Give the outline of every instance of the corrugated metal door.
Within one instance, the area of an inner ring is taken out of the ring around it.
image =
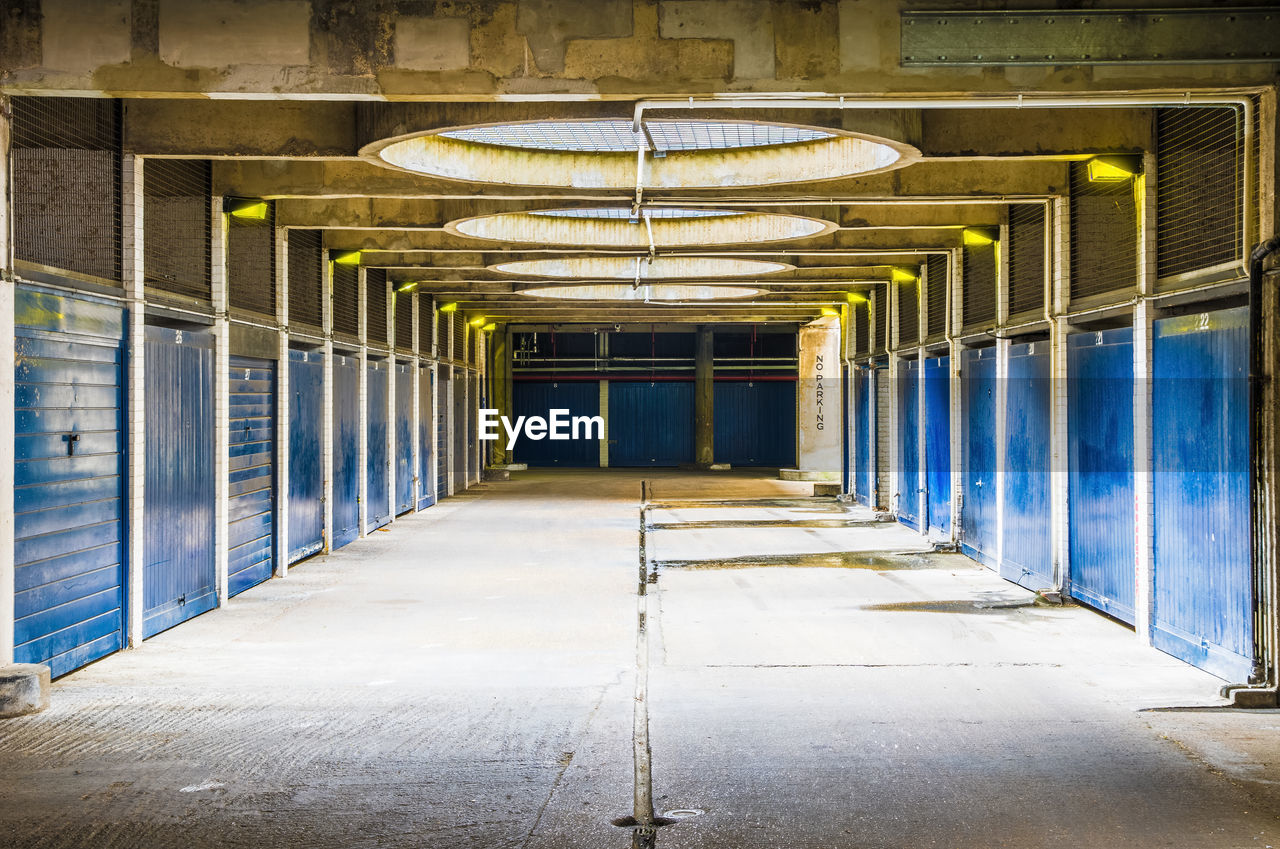
[[[123,450],[124,369],[122,340],[125,313],[117,304],[90,298],[73,298],[19,287],[15,292],[16,354],[15,383],[14,553],[15,565],[15,660],[21,663],[48,663],[55,678],[122,648],[123,642]]]
[[[468,424],[467,407],[467,376],[465,371],[456,369],[452,378],[453,388],[453,450],[452,454],[455,492],[461,492],[467,489],[468,447],[467,428]]]
[[[447,367],[441,366],[435,384],[435,389],[437,400],[436,441],[436,459],[437,493],[438,497],[445,497],[449,495],[447,483],[450,458],[450,447],[448,443],[448,423],[450,411],[447,391],[450,381]]]
[[[968,349],[962,353],[962,387],[964,408],[963,441],[965,449],[961,514],[961,548],[965,554],[989,566],[996,567],[997,541],[996,473],[997,469],[996,419],[997,384],[996,379],[996,348]]]
[[[915,530],[920,530],[919,489],[919,435],[920,431],[919,408],[919,363],[916,359],[900,363],[896,390],[896,397],[899,431],[897,435],[899,468],[896,507],[899,521]]]
[[[928,529],[935,534],[948,535],[951,528],[951,503],[950,364],[949,356],[926,359],[924,379],[925,415],[924,427],[927,495],[926,502]]]
[[[599,415],[599,381],[516,381],[513,386],[513,411],[515,416],[537,416],[548,419],[550,409],[568,409],[570,416],[584,416],[591,417]],[[599,467],[599,440],[595,438],[552,441],[548,438],[533,441],[526,435],[521,435],[514,448],[515,463],[526,463],[532,467]],[[502,445],[506,444],[507,436],[500,424],[497,429]],[[597,432],[593,427],[592,436]]]
[[[1153,429],[1155,553],[1154,645],[1223,678],[1234,681],[1245,681],[1253,665],[1248,419],[1248,376],[1249,348],[1247,308],[1156,320],[1153,343]]]
[[[367,402],[367,443],[366,466],[367,482],[366,533],[388,523],[391,519],[388,441],[388,403],[389,383],[388,364],[384,361],[368,361],[366,394]]]
[[[359,535],[359,471],[358,467],[359,429],[358,359],[334,353],[333,358],[332,428],[333,502],[332,508],[333,536],[330,550],[335,550],[355,540]]]
[[[434,379],[430,366],[424,365],[419,367],[419,430],[418,437],[420,445],[419,484],[418,510],[424,509],[435,503],[435,467],[432,422],[432,404],[434,389]]]
[[[613,381],[609,387],[609,433],[610,441],[609,462],[611,466],[672,466],[693,462],[694,385],[691,381],[633,382]]]
[[[399,363],[396,366],[396,505],[396,513],[400,514],[414,509],[413,430],[413,364]]]
[[[295,562],[323,549],[324,486],[322,454],[323,399],[323,356],[321,352],[290,350],[289,366],[290,415],[289,422],[289,478],[288,523],[289,563]]]
[[[144,637],[153,635],[217,606],[215,549],[215,471],[213,386],[214,346],[212,332],[146,327],[146,433]]]
[[[1080,333],[1068,337],[1069,415],[1069,553],[1068,588],[1069,595],[1124,621],[1133,623],[1135,590],[1134,524],[1133,329],[1120,328],[1096,333]]]
[[[230,357],[230,364],[228,595],[232,596],[271,577],[274,565],[275,449],[276,362],[242,357]]]
[[[788,468],[795,467],[796,413],[796,384],[793,380],[754,381],[715,381],[714,386],[714,458],[717,463],[728,463],[734,466]]]
[[[1004,577],[1034,590],[1053,586],[1052,544],[1050,533],[1050,496],[1051,457],[1049,440],[1052,408],[1051,365],[1047,341],[1009,345],[1005,442],[1004,534],[1000,574]]]
[[[874,408],[871,403],[870,378],[871,373],[869,369],[859,366],[855,372],[854,380],[855,452],[855,495],[858,503],[869,507],[873,483],[873,423]]]

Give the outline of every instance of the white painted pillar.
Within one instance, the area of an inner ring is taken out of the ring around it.
[[[899,285],[891,280],[885,287],[887,304],[886,337],[889,352],[887,373],[889,377],[888,434],[889,460],[889,510],[896,516],[900,511],[904,494],[900,471],[900,428],[897,393],[901,384],[901,378],[905,363],[897,354],[898,347]]]
[[[274,231],[276,302],[276,317],[279,339],[277,372],[275,505],[273,521],[275,532],[275,564],[274,573],[278,578],[287,576],[290,547],[289,530],[290,431],[291,400],[288,325],[288,230],[277,226]]]
[[[1150,646],[1153,632],[1155,579],[1154,549],[1153,442],[1153,373],[1152,350],[1154,312],[1149,297],[1154,294],[1157,275],[1155,241],[1155,197],[1157,174],[1155,156],[1148,152],[1144,157],[1144,169],[1134,193],[1139,200],[1138,285],[1140,296],[1134,308],[1133,326],[1134,378],[1133,412],[1134,418],[1134,526],[1135,634],[1140,643]]]
[[[323,484],[323,552],[327,554],[332,551],[334,521],[333,510],[334,488],[334,352],[332,338],[333,317],[332,302],[332,278],[330,262],[321,261],[322,283],[322,330],[324,339],[323,352],[321,455]]]
[[[1054,318],[1050,326],[1049,352],[1051,375],[1050,470],[1050,532],[1054,589],[1062,591],[1068,580],[1070,546],[1069,533],[1070,508],[1069,501],[1069,425],[1068,412],[1069,394],[1068,353],[1067,340],[1069,327],[1065,318]]]
[[[145,159],[126,154],[122,159],[122,273],[128,311],[126,344],[128,353],[126,429],[127,433],[126,510],[128,531],[125,576],[127,646],[135,648],[142,646],[146,568],[146,529],[145,504],[146,463],[145,344],[146,332],[144,302],[144,180]]]
[[[927,436],[926,373],[925,367],[926,359],[926,348],[920,345],[916,350],[918,370],[916,401],[917,407],[917,470],[915,494],[920,531],[927,539],[929,535],[927,461]],[[921,333],[918,338],[925,339],[925,334]]]
[[[966,463],[964,436],[964,416],[967,411],[963,401],[962,346],[955,338],[960,331],[962,316],[962,303],[961,290],[963,278],[962,248],[952,249],[949,266],[951,277],[948,285],[947,314],[946,324],[949,339],[950,369],[951,516],[951,540],[958,544],[962,535],[962,513],[964,478]]]
[[[997,355],[996,372],[997,384],[995,417],[996,423],[996,548],[994,559],[997,570],[1003,564],[1007,451],[1007,420],[1009,359],[1010,343],[1008,339],[999,339],[996,345]]]
[[[0,533],[0,667],[15,661],[15,589],[16,585],[14,499],[15,467],[15,392],[16,346],[14,311],[15,307],[15,290],[12,255],[10,195],[8,183],[10,124],[7,98],[0,98],[0,458]]]
[[[842,390],[839,378],[840,350],[840,330],[838,316],[825,316],[802,326],[799,332],[799,378],[797,394],[797,469],[781,471],[782,479],[839,481],[842,462],[840,425],[842,405]]]
[[[367,270],[362,266],[358,270],[357,303],[359,348],[358,353],[358,414],[357,433],[358,447],[357,451],[358,503],[358,537],[365,537],[368,512],[368,403],[367,392],[368,386],[367,371],[368,363],[367,334]]]
[[[439,451],[438,426],[442,412],[439,407],[441,381],[443,377],[439,364],[438,354],[440,347],[440,321],[435,299],[431,298],[428,303],[431,311],[430,319],[432,323],[431,372],[432,377],[431,396],[431,407],[432,411],[429,438],[433,447],[432,453],[435,461],[429,470],[429,485],[434,495],[436,503],[446,494],[440,491],[439,470],[442,459]]]
[[[452,364],[456,357],[455,347],[456,341],[452,332],[452,314],[445,314],[441,321],[442,329],[446,334],[448,342],[444,347],[443,357],[451,364],[444,368],[444,390],[446,433],[447,456],[445,482],[447,495],[452,497],[458,489],[455,471],[457,463],[456,453],[457,447],[455,436],[456,418],[455,387],[454,375],[456,367]]]
[[[411,467],[413,511],[417,513],[419,500],[423,497],[425,482],[421,478],[422,441],[421,396],[423,389],[421,385],[421,354],[419,340],[420,296],[415,293],[409,299],[411,314],[411,346],[413,353],[411,364],[412,407],[411,414]]]
[[[215,352],[214,357],[215,464],[215,541],[216,582],[219,604],[224,607],[228,598],[229,518],[229,396],[230,389],[227,266],[226,262],[228,229],[227,219],[223,211],[221,198],[210,198],[213,227],[211,258],[212,304],[214,315]]]
[[[396,440],[396,399],[397,365],[394,342],[394,308],[389,281],[383,280],[383,296],[385,304],[386,326],[384,336],[388,341],[387,378],[388,387],[385,413],[386,429],[385,472],[387,484],[386,491],[382,495],[386,502],[386,507],[390,521],[394,522],[397,511],[396,454],[397,445]]]

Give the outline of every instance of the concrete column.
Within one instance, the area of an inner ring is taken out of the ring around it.
[[[15,351],[15,293],[12,254],[10,195],[8,184],[10,123],[7,98],[0,98],[0,456],[0,538],[0,667],[14,663],[15,635],[15,527],[14,523],[15,425],[14,413],[16,356]]]
[[[276,319],[278,327],[279,353],[277,372],[277,402],[275,507],[273,525],[275,529],[275,575],[282,578],[287,575],[290,546],[289,533],[289,501],[290,455],[289,444],[291,403],[290,384],[288,324],[288,272],[287,229],[276,227],[274,234],[274,244],[276,259]]]
[[[1151,645],[1154,604],[1154,523],[1152,413],[1152,362],[1153,310],[1148,300],[1140,299],[1135,306],[1133,347],[1134,353],[1134,494],[1135,528],[1135,635],[1142,644]]]
[[[456,479],[456,458],[457,444],[455,438],[455,429],[457,425],[455,411],[455,396],[456,388],[453,376],[456,367],[448,364],[443,370],[445,410],[443,414],[445,423],[446,445],[448,453],[445,465],[446,469],[445,480],[445,495],[452,496],[458,489],[460,483]]]
[[[696,332],[695,373],[695,410],[694,423],[695,445],[695,465],[705,470],[714,464],[714,339],[712,327],[708,325],[699,325]],[[835,374],[837,360],[832,359],[830,374]],[[829,407],[834,413],[839,407]],[[832,416],[832,428],[835,420]]]
[[[229,401],[230,388],[227,268],[227,218],[223,212],[221,198],[210,198],[213,232],[211,256],[212,268],[212,304],[214,315],[215,352],[214,369],[215,451],[215,543],[216,581],[219,605],[225,606],[228,596],[229,484]]]
[[[490,375],[491,398],[489,406],[499,411],[500,415],[511,416],[512,408],[511,386],[509,382],[510,340],[506,327],[494,334],[490,355],[492,361]],[[511,462],[511,456],[506,447],[506,439],[500,435],[499,439],[487,444],[489,447],[493,465],[505,465]]]
[[[389,340],[388,346],[387,373],[388,388],[385,417],[387,423],[386,434],[386,478],[388,485],[383,495],[391,522],[395,521],[398,506],[396,497],[397,487],[396,477],[397,455],[396,430],[397,415],[396,380],[397,359],[395,353],[394,309],[392,285],[386,280],[383,285],[383,297],[386,304],[385,312],[386,320],[385,338]]]
[[[439,315],[434,298],[428,300],[432,325],[432,347],[430,353],[432,360],[431,374],[432,378],[431,392],[432,418],[430,426],[430,437],[436,462],[430,470],[430,485],[437,501],[445,496],[445,492],[440,491],[438,469],[442,459],[438,451],[437,427],[444,412],[438,408],[440,395],[438,388],[442,386],[443,373],[438,361],[440,322]]]
[[[963,500],[963,473],[965,466],[964,441],[964,413],[961,358],[964,347],[954,338],[960,328],[961,297],[961,287],[963,276],[962,249],[952,249],[949,266],[951,279],[948,283],[948,296],[946,300],[946,324],[949,343],[950,367],[950,392],[951,522],[951,538],[953,543],[958,543],[962,533],[961,513]]]
[[[1051,374],[1050,473],[1050,531],[1054,585],[1055,589],[1062,590],[1068,580],[1069,560],[1069,433],[1068,406],[1069,398],[1067,340],[1069,326],[1064,318],[1054,318],[1050,327],[1049,353]]]
[[[334,427],[333,412],[334,390],[334,352],[332,340],[333,317],[332,310],[332,277],[330,263],[322,261],[322,320],[324,341],[323,352],[323,400],[321,442],[321,455],[323,482],[323,552],[328,553],[332,550],[334,479]]]
[[[996,423],[996,550],[994,558],[997,570],[1003,562],[1005,512],[1007,417],[1008,393],[1007,389],[1010,342],[1006,339],[999,339],[996,344],[997,350],[996,374],[997,378],[996,409],[995,413]]]
[[[782,469],[779,476],[785,480],[839,481],[841,468],[840,412],[842,408],[842,389],[839,378],[840,347],[840,330],[838,316],[825,316],[801,327],[799,333],[799,378],[797,396],[797,469]]]
[[[357,302],[359,347],[358,352],[358,418],[357,431],[358,447],[357,451],[358,507],[358,537],[365,537],[368,512],[368,428],[367,367],[368,363],[367,334],[367,270],[362,266],[358,270]]]
[[[600,380],[599,385],[599,413],[604,422],[602,438],[599,443],[599,468],[609,468],[609,446],[610,442],[609,419],[609,380]]]
[[[889,473],[888,477],[889,495],[888,509],[896,516],[899,512],[903,500],[905,496],[900,471],[901,464],[899,438],[901,425],[899,418],[897,393],[900,385],[901,373],[906,367],[905,361],[895,353],[890,353],[888,360],[889,400],[887,422],[880,423],[888,428]],[[889,339],[895,339],[895,333],[890,328]],[[891,306],[889,316],[893,318],[894,312]],[[894,301],[891,295],[891,305]]]
[[[128,311],[126,344],[128,353],[126,430],[127,434],[127,484],[126,488],[128,537],[126,575],[126,641],[129,648],[142,646],[146,571],[145,556],[146,525],[145,514],[146,452],[144,265],[144,193],[143,180],[145,160],[138,156],[124,155],[122,163],[122,273]]]
[[[915,493],[921,533],[927,538],[929,534],[927,462],[927,449],[926,440],[928,431],[926,418],[927,410],[926,400],[925,363],[926,349],[921,345],[916,351],[918,367],[917,393],[916,397],[918,430],[917,447],[917,476]],[[925,338],[923,332],[918,338]]]

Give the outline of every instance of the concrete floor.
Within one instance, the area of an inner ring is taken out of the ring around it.
[[[869,513],[795,499],[807,487],[749,476],[616,472],[532,472],[479,488],[237,597],[232,604],[56,682],[50,711],[0,724],[0,844],[16,847],[625,847],[631,837],[608,820],[632,812],[631,740],[638,493],[642,477],[672,509],[654,510],[651,543],[659,568],[650,688],[655,794],[659,811],[691,807],[706,812],[659,831],[662,847],[1280,847],[1280,715],[1215,710],[1217,680],[1137,644],[1130,630],[1080,607],[1032,607],[1030,595],[957,555],[919,555],[920,537],[900,527],[869,525]],[[689,499],[769,498],[767,505],[704,507]]]

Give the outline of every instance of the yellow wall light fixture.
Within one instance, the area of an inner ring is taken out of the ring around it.
[[[404,282],[397,286],[396,291],[399,293],[411,293],[416,290],[420,283],[420,281]]]
[[[894,267],[891,271],[891,280],[895,283],[912,283],[918,281],[918,274],[915,269],[898,267]]]
[[[445,314],[456,312],[458,305],[456,302],[452,302],[441,305],[438,309],[438,313]]]
[[[338,265],[357,266],[361,263],[361,251],[331,251],[331,261]]]
[[[484,325],[481,329],[484,332],[491,332],[495,331],[497,326],[495,322],[491,322]]]
[[[1137,156],[1115,155],[1095,156],[1087,162],[1087,177],[1092,182],[1124,182],[1136,176],[1141,170],[1141,159]]]
[[[269,210],[269,205],[267,201],[259,199],[234,197],[226,197],[223,206],[225,212],[237,219],[262,221],[266,220]]]
[[[864,304],[868,302],[867,296],[860,294],[851,292],[846,295],[847,302],[851,304]]]
[[[820,309],[823,316],[838,316],[842,314],[839,309],[832,307],[824,307]]]
[[[999,238],[999,230],[995,227],[968,227],[963,230],[962,237],[963,244],[968,247],[979,247],[994,244]]]
[[[488,319],[484,316],[478,316],[473,318],[468,322],[470,326],[475,327],[480,327],[486,323]]]

